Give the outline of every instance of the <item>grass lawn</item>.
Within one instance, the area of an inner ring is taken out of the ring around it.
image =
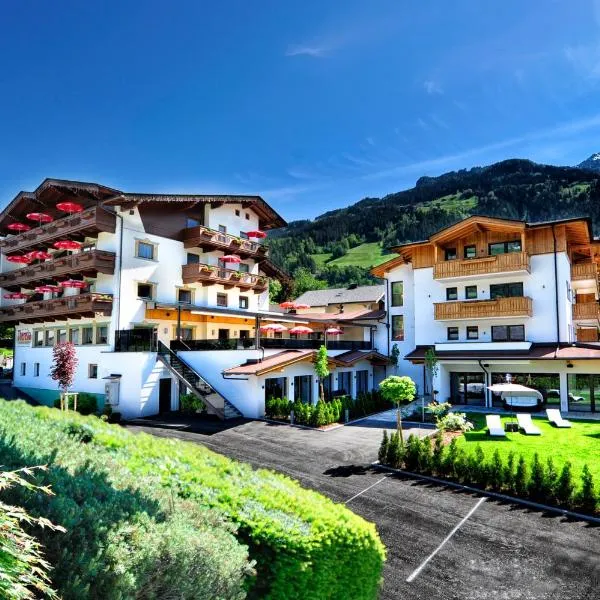
[[[559,470],[566,461],[571,461],[574,472],[578,477],[584,464],[587,464],[593,475],[597,486],[600,486],[600,421],[572,420],[572,429],[559,429],[554,427],[544,418],[534,419],[535,425],[539,427],[542,432],[542,436],[527,436],[521,433],[507,433],[505,439],[490,438],[487,434],[484,414],[476,413],[471,413],[466,416],[475,426],[473,430],[458,438],[460,444],[466,449],[474,451],[479,443],[489,460],[497,447],[504,458],[512,450],[517,455],[521,454],[527,459],[537,452],[541,459],[545,462],[550,455]],[[502,422],[513,419],[510,417],[501,417]]]
[[[312,256],[319,267],[322,267],[331,259],[332,255],[331,253],[321,253],[317,254],[312,254]]]
[[[369,268],[384,262],[393,256],[389,254],[384,254],[384,251],[379,243],[374,242],[372,243],[365,243],[350,249],[347,254],[339,258],[330,261],[326,264],[338,266],[352,265]]]

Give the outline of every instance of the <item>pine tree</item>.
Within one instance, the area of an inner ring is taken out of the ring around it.
[[[510,451],[507,457],[507,461],[503,471],[503,481],[505,488],[508,492],[514,492],[515,486],[515,474],[514,467],[515,455],[513,451]]]
[[[444,466],[444,452],[443,437],[441,432],[437,431],[435,435],[432,459],[432,470],[435,475],[443,475],[445,471]]]
[[[516,494],[520,497],[526,497],[528,489],[528,477],[527,466],[524,459],[521,454],[518,461],[514,479],[514,490]]]
[[[581,489],[577,495],[576,502],[578,507],[588,513],[593,514],[596,510],[598,500],[595,493],[593,477],[586,463],[583,468],[581,477],[582,485]]]
[[[497,491],[501,491],[503,487],[504,475],[504,468],[502,460],[500,453],[498,449],[496,449],[493,454],[491,462],[489,468],[489,483],[492,488]]]
[[[566,462],[563,466],[556,487],[556,498],[559,504],[566,506],[570,506],[573,498],[574,488],[571,464],[570,462]]]
[[[382,441],[380,445],[378,455],[378,459],[381,464],[385,464],[387,461],[387,456],[389,444],[389,439],[388,435],[387,430],[383,430],[383,436]]]
[[[540,461],[537,453],[534,453],[531,469],[531,474],[528,486],[529,497],[533,500],[540,501],[544,500],[545,480],[545,474],[543,465]]]
[[[551,503],[556,503],[556,489],[558,478],[558,473],[555,467],[553,462],[552,457],[548,457],[547,461],[545,483],[545,494],[546,502]]]

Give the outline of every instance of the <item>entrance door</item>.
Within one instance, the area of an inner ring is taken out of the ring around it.
[[[169,378],[161,378],[159,381],[159,412],[162,413],[171,411],[171,388],[172,380]]]
[[[219,329],[218,332],[218,338],[220,341],[224,341],[229,339],[229,329]]]
[[[472,405],[485,406],[485,373],[463,373],[451,372],[451,402],[454,404],[467,404]]]

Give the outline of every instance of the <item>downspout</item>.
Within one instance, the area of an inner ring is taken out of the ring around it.
[[[488,404],[488,396],[489,392],[488,388],[488,384],[491,384],[490,374],[489,373],[484,366],[481,359],[477,359],[480,367],[483,371],[485,375],[485,401],[486,407]]]
[[[555,301],[556,335],[556,344],[555,357],[560,345],[560,332],[559,309],[558,286],[558,277],[557,254],[557,245],[555,231],[555,226],[552,225],[553,246],[554,268],[554,277],[555,297]]]
[[[386,313],[387,345],[387,356],[390,356],[391,347],[390,334],[391,325],[390,320],[390,308],[391,304],[390,289],[390,283],[388,278],[386,278],[386,296],[387,300]]]

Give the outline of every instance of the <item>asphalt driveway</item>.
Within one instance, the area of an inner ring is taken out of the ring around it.
[[[372,421],[364,421],[326,433],[261,422],[242,422],[224,427],[220,423],[186,422],[174,416],[165,421],[141,421],[128,425],[130,429],[200,443],[227,456],[282,472],[339,502],[345,502],[351,510],[376,523],[388,554],[381,597],[387,599],[479,599],[580,600],[600,597],[600,528],[485,498],[379,472],[368,465],[376,458],[382,428]],[[415,428],[413,432],[425,435],[426,431]]]

